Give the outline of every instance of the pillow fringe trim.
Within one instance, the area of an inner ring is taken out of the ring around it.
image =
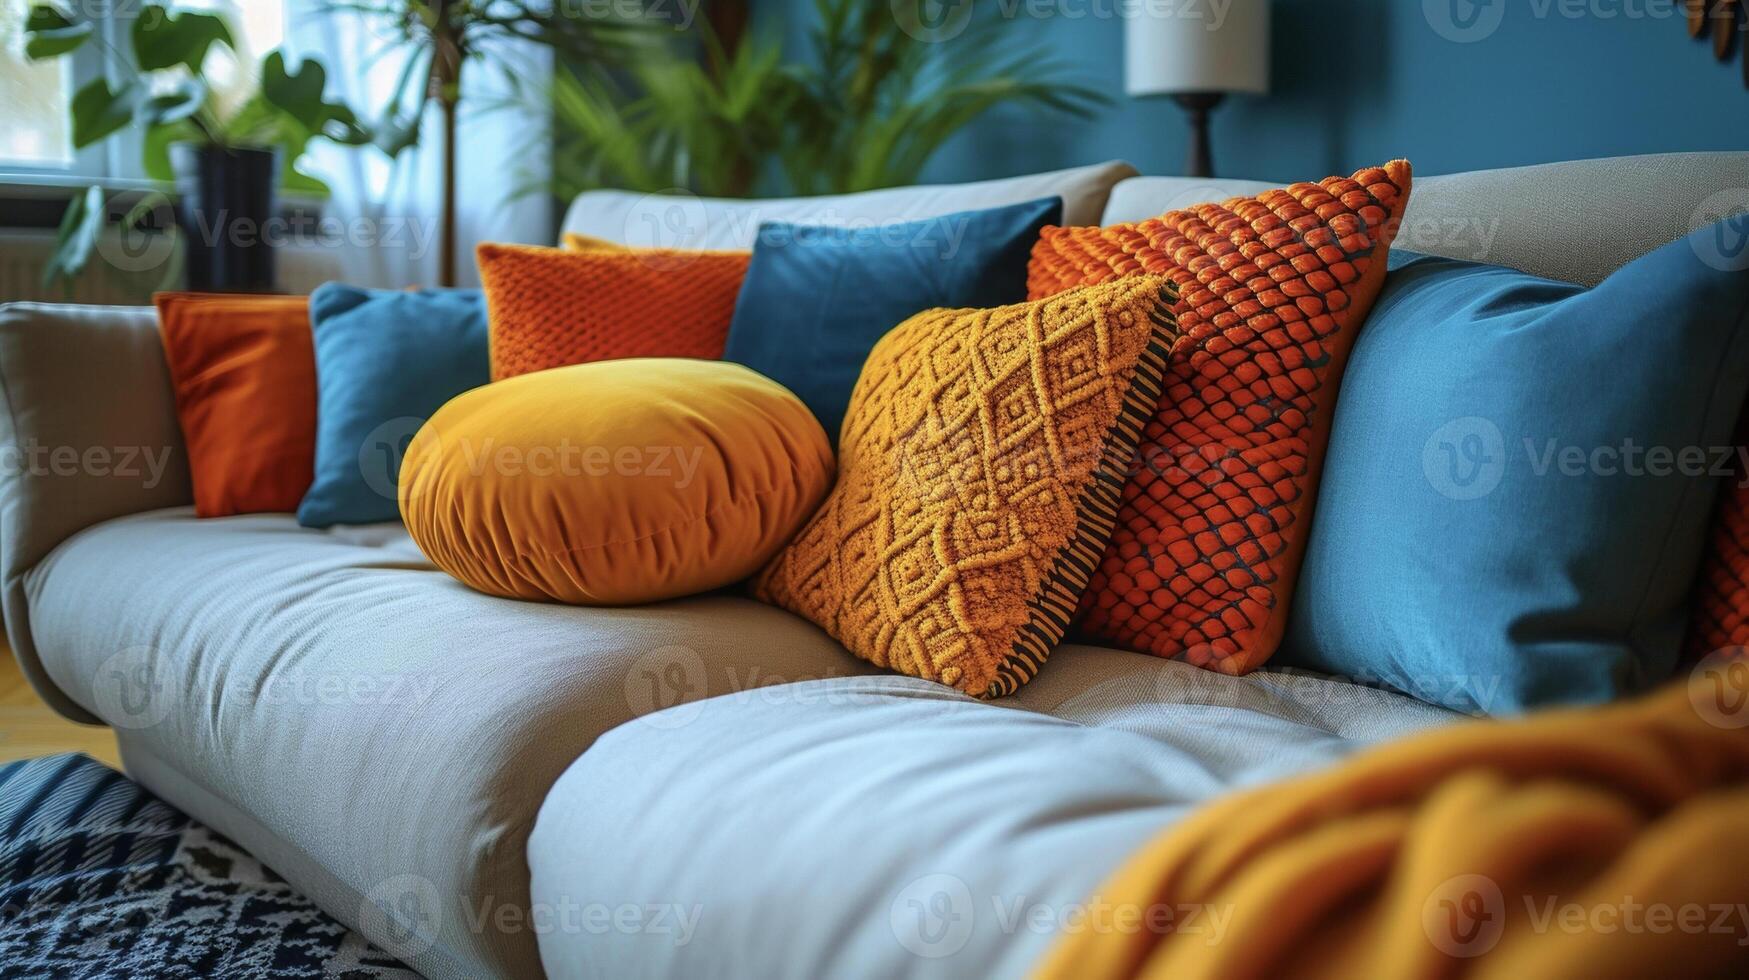
[[[1114,532],[1123,490],[1147,424],[1156,416],[1164,390],[1168,361],[1178,335],[1177,286],[1169,281],[1161,287],[1158,301],[1149,317],[1154,327],[1152,338],[1133,369],[1132,380],[1121,409],[1108,430],[1107,455],[1114,435],[1128,450],[1124,453],[1125,467],[1115,468],[1101,463],[1094,469],[1077,505],[1078,523],[1074,537],[1059,550],[1049,577],[1029,604],[1031,613],[982,698],[987,700],[1012,694],[1035,676],[1068,630],[1080,600]]]

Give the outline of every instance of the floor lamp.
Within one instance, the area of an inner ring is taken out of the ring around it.
[[[1132,96],[1170,95],[1185,111],[1192,129],[1185,176],[1204,178],[1214,177],[1209,135],[1209,117],[1230,93],[1266,94],[1270,80],[1270,0],[1233,0],[1222,9],[1222,5],[1138,4],[1125,20],[1125,72],[1127,93]]]

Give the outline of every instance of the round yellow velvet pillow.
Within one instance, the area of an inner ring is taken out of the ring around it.
[[[627,359],[577,365],[520,376],[472,390],[450,401],[428,420],[408,447],[399,479],[400,510],[411,536],[434,563],[474,589],[499,596],[590,605],[638,604],[711,590],[747,578],[772,557],[814,512],[832,483],[834,460],[822,427],[794,393],[739,365],[701,360]]]

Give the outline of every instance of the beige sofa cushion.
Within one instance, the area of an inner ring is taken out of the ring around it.
[[[1128,163],[1112,162],[1034,175],[954,185],[925,185],[819,197],[752,200],[714,199],[605,190],[579,194],[566,215],[562,231],[638,246],[698,249],[751,249],[762,221],[781,221],[815,225],[868,227],[915,220],[1057,196],[1063,199],[1065,225],[1096,223],[1114,184],[1137,173]]]
[[[522,916],[528,900],[527,834],[552,782],[605,730],[671,705],[788,681],[858,675],[873,670],[797,617],[744,599],[722,595],[629,609],[587,609],[493,598],[467,589],[425,561],[398,524],[310,531],[285,514],[198,521],[181,508],[114,520],[74,536],[25,577],[35,637],[53,681],[84,709],[116,726],[129,770],[150,788],[236,839],[329,911],[433,978],[538,977],[535,935]],[[471,925],[482,909],[512,917],[511,928]]]
[[[1634,156],[1435,176],[1418,175],[1396,247],[1417,252],[1502,266],[1591,287],[1630,261],[1699,228],[1749,208],[1749,151]],[[1206,181],[1167,177],[1137,177],[1115,186],[1100,224],[1143,220],[1186,205],[1254,193],[1273,185],[1251,181]]]
[[[646,717],[605,735],[553,787],[528,845],[536,908],[637,909],[650,929],[551,932],[539,937],[549,977],[710,976],[727,960],[734,975],[766,978],[905,977],[913,980],[1025,976],[1049,945],[1060,916],[1074,915],[1124,857],[1198,804],[1234,789],[1328,765],[1356,749],[1459,717],[1408,698],[1337,681],[1266,671],[1235,678],[1156,657],[1070,645],[1013,698],[985,703],[913,678],[871,677],[814,682],[703,702]],[[602,848],[597,841],[635,838],[661,827],[660,848]]]

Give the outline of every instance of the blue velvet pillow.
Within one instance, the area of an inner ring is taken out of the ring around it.
[[[762,224],[732,319],[723,358],[750,367],[791,389],[811,409],[836,446],[851,393],[873,345],[899,323],[928,308],[990,308],[1026,299],[1026,265],[1043,226],[1061,222],[1062,199],[1049,198],[993,209],[958,213],[911,222],[852,228],[827,228],[774,222]]]
[[[1391,687],[1457,710],[1512,715],[1548,704],[1604,702],[1666,679],[1675,671],[1694,582],[1721,476],[1734,458],[1732,434],[1749,386],[1749,266],[1720,256],[1711,227],[1644,256],[1590,290],[1501,268],[1422,256],[1392,255],[1392,272],[1347,364],[1287,636],[1277,661]]]
[[[314,292],[310,302],[318,391],[314,481],[298,508],[298,523],[310,528],[398,520],[396,488],[401,460],[409,440],[428,417],[452,397],[490,381],[485,301],[480,290],[430,290],[410,292],[370,290],[330,282]]]

